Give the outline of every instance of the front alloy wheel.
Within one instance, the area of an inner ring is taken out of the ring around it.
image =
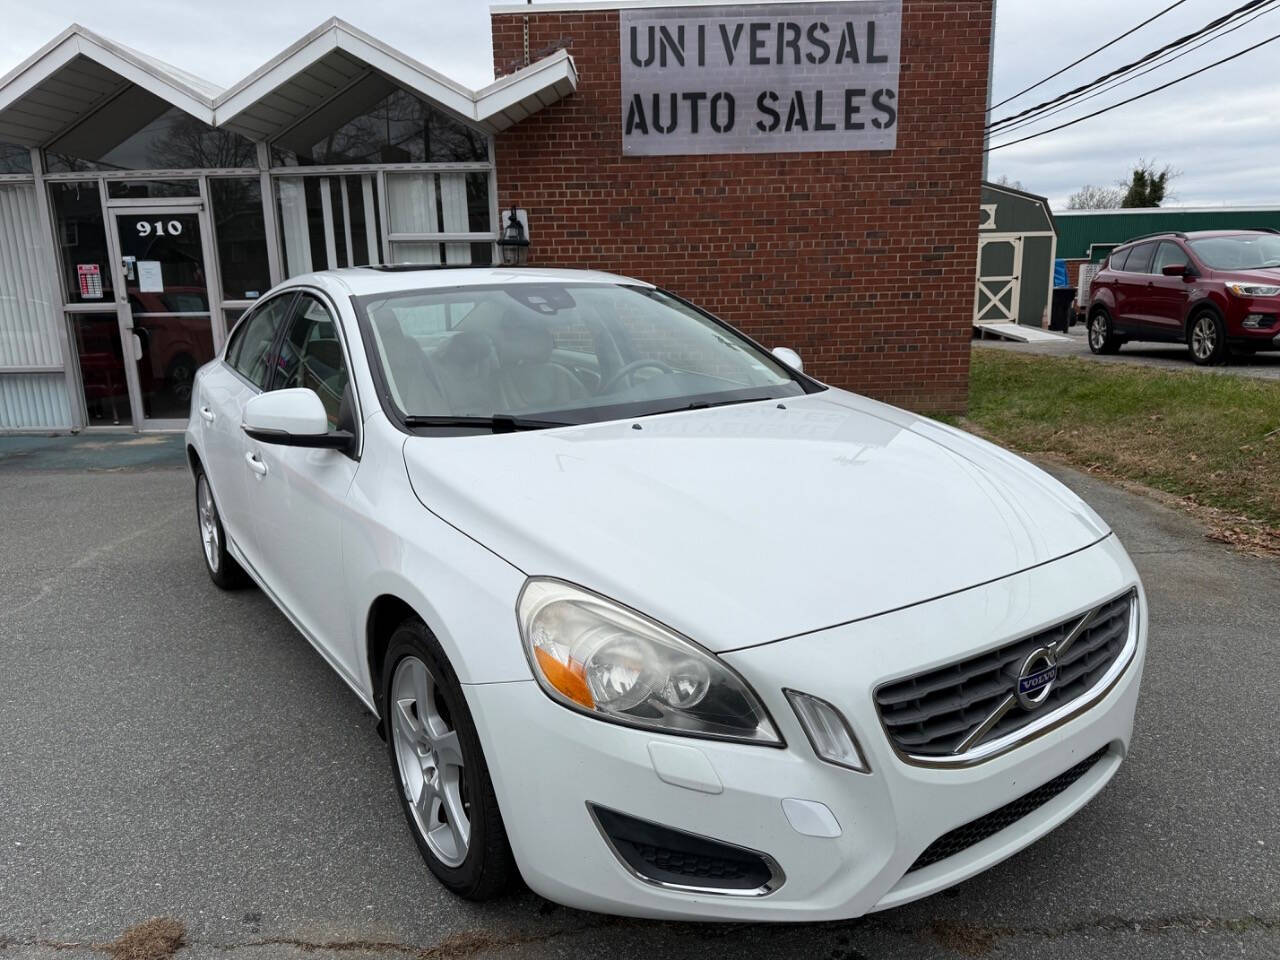
[[[432,853],[445,865],[455,868],[462,863],[468,852],[471,832],[469,799],[464,774],[465,762],[448,707],[437,682],[423,661],[416,656],[407,656],[397,665],[392,683],[390,710],[391,729],[403,787],[413,821]]]
[[[1206,311],[1197,316],[1193,322],[1189,338],[1189,345],[1193,361],[1200,365],[1210,365],[1224,361],[1227,351],[1225,332],[1221,322],[1217,315]]]
[[[517,874],[478,735],[458,679],[440,645],[422,621],[415,618],[404,621],[391,636],[383,663],[381,703],[389,754],[403,809],[420,852],[434,875],[452,892],[467,899],[488,900],[502,893]]]

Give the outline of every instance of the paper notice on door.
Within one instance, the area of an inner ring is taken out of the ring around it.
[[[150,260],[138,260],[137,264],[139,287],[140,292],[162,293],[164,289],[161,262]]]
[[[103,291],[101,279],[100,266],[95,264],[77,264],[77,271],[79,292],[82,299],[102,299]]]

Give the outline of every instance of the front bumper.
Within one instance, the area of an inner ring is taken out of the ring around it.
[[[1146,646],[1145,598],[1139,595],[1136,653],[1125,672],[1098,703],[1010,751],[972,766],[942,769],[914,765],[895,754],[880,725],[871,693],[881,682],[955,660],[1051,625],[1137,584],[1137,574],[1116,538],[1110,537],[1084,551],[1012,577],[925,604],[821,632],[722,655],[756,688],[788,744],[780,749],[650,733],[583,717],[552,702],[532,681],[466,687],[517,864],[530,887],[543,896],[576,908],[655,918],[746,920],[832,920],[904,904],[961,881],[1012,855],[1071,816],[1107,783],[1124,757],[1131,733]],[[780,866],[786,881],[762,897],[683,891],[646,882],[622,865],[600,833],[589,804],[766,854]],[[1077,782],[1015,823],[947,859],[907,872],[933,841],[1052,780],[1101,749],[1105,754]],[[856,772],[819,761],[781,690],[799,689],[838,706],[857,736],[872,772]],[[787,798],[820,802],[833,814],[841,833],[835,837],[807,835],[793,827],[782,807]],[[680,758],[674,774],[668,757]]]

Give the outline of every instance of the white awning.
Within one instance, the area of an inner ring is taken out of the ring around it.
[[[376,102],[398,86],[485,132],[497,132],[576,91],[577,74],[571,55],[561,50],[479,90],[467,88],[335,17],[321,25],[226,91],[174,67],[74,25],[0,80],[0,140],[30,146],[46,146],[115,98],[127,95],[176,106],[212,126],[231,129],[256,141],[268,140],[300,124],[323,124],[326,119]]]

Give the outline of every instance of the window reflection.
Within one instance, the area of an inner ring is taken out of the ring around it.
[[[32,170],[30,151],[27,147],[9,143],[0,142],[0,174],[31,174]]]
[[[214,221],[217,251],[223,298],[230,300],[253,300],[266,292],[271,287],[265,224],[263,212],[260,181],[257,177],[234,177],[230,178],[210,178],[208,182]]]
[[[231,130],[213,128],[177,107],[167,107],[164,102],[148,94],[142,101],[132,91],[100,109],[91,127],[76,127],[49,146],[45,153],[49,172],[256,167],[256,145]]]
[[[365,163],[457,162],[484,162],[488,160],[487,140],[485,136],[403,90],[394,89],[371,106],[351,116],[352,101],[348,98],[338,103],[324,116],[302,124],[272,146],[272,165],[287,166]]]

